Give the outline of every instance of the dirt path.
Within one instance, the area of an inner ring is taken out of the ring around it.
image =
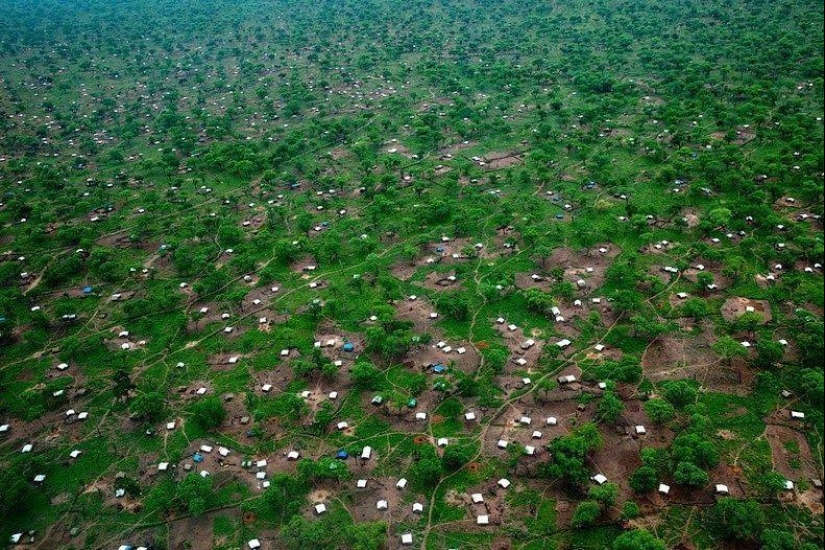
[[[476,455],[468,461],[468,464],[475,462],[480,458],[483,452],[483,443],[486,439],[489,430],[494,427],[501,427],[495,425],[495,421],[509,409],[518,399],[531,394],[539,388],[544,380],[554,376],[586,356],[586,351],[582,350],[575,353],[556,368],[546,373],[540,377],[524,391],[518,391],[512,390],[504,402],[492,415],[489,420],[483,427],[477,439],[482,442]],[[424,529],[420,550],[426,550],[430,534],[434,528],[433,521],[433,514],[436,499],[439,490],[444,483],[464,470],[466,465],[455,472],[441,479],[433,491],[429,504],[429,510],[427,516],[427,523]],[[608,329],[602,340],[616,327],[616,320]]]

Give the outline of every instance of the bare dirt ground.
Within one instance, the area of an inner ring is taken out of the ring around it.
[[[473,141],[465,141],[460,143],[448,146],[440,150],[439,153],[442,156],[451,155],[455,155],[465,150],[473,147],[477,145],[477,142]]]
[[[314,257],[308,255],[294,263],[290,266],[292,271],[298,273],[302,273],[307,272],[308,268],[319,265],[317,261]]]
[[[763,319],[762,324],[766,324],[771,321],[772,315],[770,303],[766,300],[753,300],[741,297],[734,297],[727,300],[721,308],[721,313],[725,320],[732,322],[748,312],[749,307],[753,308],[755,313],[759,314]]]
[[[412,158],[413,154],[407,147],[402,144],[397,142],[397,140],[393,140],[387,143],[382,149],[384,153],[392,155],[400,155],[407,158]]]
[[[581,279],[585,281],[587,290],[598,289],[604,282],[605,270],[612,264],[614,259],[621,253],[621,249],[614,245],[608,244],[597,244],[591,250],[582,252],[573,250],[569,248],[556,248],[546,263],[547,270],[559,267],[564,269],[564,279],[574,284]],[[604,252],[600,252],[603,248]]]
[[[663,336],[652,343],[645,351],[642,358],[642,365],[646,377],[655,382],[678,379],[694,379],[707,388],[746,396],[752,381],[753,373],[740,362],[734,361],[731,367],[724,366],[710,347],[715,340],[709,327],[702,327],[702,331],[699,335],[675,334]]]
[[[419,267],[416,262],[411,264],[409,261],[400,261],[393,265],[390,270],[393,277],[402,281],[408,281],[416,272]]]
[[[771,448],[773,464],[776,471],[790,480],[804,479],[809,482],[813,479],[821,479],[821,474],[806,438],[794,428],[775,424],[768,424],[765,434]]]
[[[169,531],[169,546],[170,550],[211,550],[214,546],[212,525],[215,517],[218,515],[231,517],[236,521],[239,517],[240,512],[237,508],[233,510],[225,510],[212,514],[208,514],[199,518],[190,518],[182,519],[171,524]]]
[[[529,373],[531,369],[536,367],[546,342],[539,339],[533,334],[527,335],[522,328],[518,328],[514,331],[510,331],[506,325],[500,325],[496,324],[495,328],[500,332],[510,352],[510,357],[504,369],[504,374],[512,376],[519,371],[526,371]],[[535,342],[533,346],[528,349],[524,349],[523,346],[529,339]],[[521,359],[526,362],[523,366],[516,363]],[[504,389],[512,389],[508,383],[508,388]]]
[[[517,151],[510,151],[512,152],[500,153],[492,152],[484,156],[484,160],[485,164],[483,168],[491,171],[504,169],[523,164],[525,156]]]
[[[455,277],[456,275],[455,271],[443,272],[439,272],[431,271],[423,281],[417,281],[414,283],[429,290],[444,291],[457,290],[461,288],[461,280],[458,278],[454,281],[449,280],[449,277]]]

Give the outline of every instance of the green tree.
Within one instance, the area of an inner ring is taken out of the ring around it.
[[[598,405],[596,413],[596,418],[600,421],[610,424],[615,424],[624,410],[624,405],[621,399],[614,392],[606,391]]]
[[[115,371],[112,377],[114,386],[113,387],[113,394],[119,398],[125,397],[134,386],[132,383],[128,373],[125,369],[121,368]]]
[[[710,210],[708,213],[708,221],[714,228],[724,228],[730,223],[732,216],[732,211],[726,208],[720,207]]]
[[[350,550],[382,550],[386,548],[387,526],[384,522],[361,522],[346,526],[345,535],[347,546]]]
[[[741,500],[727,497],[722,499],[710,510],[710,516],[712,523],[722,536],[727,539],[743,541],[754,541],[759,539],[765,524],[765,516],[758,502],[751,500]]]
[[[681,309],[682,316],[693,318],[696,322],[700,321],[708,316],[708,309],[706,301],[700,298],[694,298],[696,297],[687,299]]]
[[[371,364],[366,362],[357,362],[352,368],[350,372],[351,378],[355,386],[363,389],[372,390],[378,389],[378,383],[381,377],[381,372]]]
[[[521,291],[522,298],[526,301],[528,309],[534,313],[545,314],[555,303],[553,296],[538,289],[532,288]]]
[[[0,493],[0,512],[5,517],[24,511],[28,508],[31,489],[28,481],[30,480],[29,473],[23,467],[18,464],[10,464],[0,469],[0,485],[3,489]]]
[[[451,445],[446,447],[442,456],[441,461],[442,467],[446,474],[457,471],[462,468],[471,461],[475,454],[472,448],[461,445]]]
[[[676,414],[674,406],[670,403],[662,399],[651,399],[645,402],[644,407],[645,412],[654,424],[662,426],[668,423],[674,419]]]
[[[340,534],[337,529],[331,529],[327,526],[325,521],[310,521],[300,515],[296,515],[291,518],[289,522],[281,528],[280,533],[281,540],[287,550],[294,550],[321,549],[330,548],[336,540],[340,540]]]
[[[408,244],[403,247],[402,251],[402,255],[411,265],[415,265],[417,259],[419,254],[419,250],[414,246],[410,244]]]
[[[708,291],[708,287],[714,283],[714,276],[712,273],[705,271],[701,271],[696,275],[697,281],[697,286],[699,291],[702,295],[706,295]]]
[[[608,508],[614,505],[618,498],[619,491],[616,484],[607,482],[601,485],[592,486],[588,492],[589,498],[599,503],[604,508]]]
[[[675,438],[671,446],[671,455],[676,462],[687,462],[692,463],[703,468],[712,468],[718,465],[719,461],[719,454],[713,442],[696,433],[684,433]]]
[[[547,260],[552,256],[553,252],[552,248],[541,244],[536,246],[533,252],[533,257],[537,259],[542,269],[546,269]]]
[[[742,357],[747,356],[748,352],[746,348],[739,342],[729,336],[725,335],[712,344],[712,350],[720,356],[728,367],[730,367],[733,359],[737,357]]]
[[[546,466],[544,472],[549,477],[561,479],[571,486],[578,487],[588,482],[590,475],[586,463],[587,457],[592,452],[602,447],[603,441],[595,424],[587,423],[578,427],[569,435],[554,439],[548,446],[553,458],[553,462]]]
[[[580,503],[575,510],[571,521],[575,527],[580,528],[591,526],[597,521],[602,512],[602,509],[599,503],[591,500],[587,500]]]
[[[222,426],[227,414],[222,401],[219,397],[214,396],[210,396],[195,402],[190,408],[190,413],[192,414],[193,420],[199,427],[205,430],[212,430]]]
[[[163,416],[165,407],[164,404],[164,396],[158,392],[147,392],[139,395],[130,403],[129,408],[131,413],[137,417],[151,422],[155,422]]]
[[[629,478],[629,485],[637,494],[646,494],[651,492],[658,487],[659,480],[657,471],[653,467],[647,466],[642,466],[634,471]]]
[[[637,503],[631,500],[628,500],[623,504],[621,518],[626,521],[634,519],[640,516],[641,512],[639,507]]]
[[[683,461],[678,463],[677,467],[674,473],[674,480],[677,484],[698,487],[702,487],[707,485],[709,481],[709,477],[706,472],[691,462]]]
[[[641,307],[643,299],[643,296],[639,293],[635,291],[626,289],[615,292],[613,296],[613,306],[616,311],[622,314],[638,311]]]
[[[441,465],[435,457],[429,457],[418,460],[414,465],[412,469],[413,475],[413,479],[427,489],[432,489],[437,485],[441,478],[441,474],[442,470]]]
[[[208,508],[212,497],[213,483],[211,476],[203,477],[194,473],[189,473],[178,486],[176,492],[176,498],[180,505],[186,509],[190,514],[196,517],[201,516]]]
[[[762,476],[757,479],[757,484],[767,496],[775,498],[778,494],[784,490],[786,479],[785,477],[777,472],[770,472]]]
[[[798,542],[793,533],[776,529],[766,529],[762,534],[760,538],[761,546],[761,550],[795,550],[799,547]]]
[[[648,531],[640,529],[623,533],[613,542],[613,550],[666,550],[667,547],[664,542],[658,539]]]
[[[765,339],[758,341],[755,347],[756,351],[756,355],[754,359],[754,364],[759,367],[766,368],[772,366],[777,363],[783,358],[785,351],[784,346],[780,343]]]
[[[753,338],[756,328],[764,323],[764,318],[761,314],[754,312],[746,312],[736,319],[734,324],[737,329],[745,331],[748,335],[749,338]]]
[[[300,512],[305,503],[310,486],[298,477],[283,473],[279,473],[270,478],[270,485],[262,495],[263,505],[267,512],[275,514],[280,522],[285,522]]]
[[[680,409],[685,407],[690,404],[695,403],[697,396],[697,392],[695,387],[692,383],[682,380],[666,382],[663,386],[663,397],[675,407]]]

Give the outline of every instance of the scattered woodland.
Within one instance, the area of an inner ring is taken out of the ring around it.
[[[122,0],[0,0],[0,549],[65,550],[430,550],[814,550],[823,546],[823,107],[823,3],[815,0]]]

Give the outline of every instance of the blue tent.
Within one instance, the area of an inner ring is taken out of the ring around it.
[[[439,374],[443,373],[447,371],[447,367],[443,366],[445,365],[438,364],[433,367],[433,372],[437,374]]]
[[[193,457],[193,461],[197,463],[201,463],[203,461],[203,457],[199,453],[195,453]]]
[[[93,287],[91,286],[87,286],[82,289],[82,290],[84,294],[89,294],[93,292]]]
[[[349,458],[349,456],[350,456],[348,452],[344,450],[339,450],[336,454],[336,458],[341,460],[345,460]]]
[[[343,349],[344,352],[353,352],[354,350],[354,345],[351,343],[348,342],[344,344]]]

